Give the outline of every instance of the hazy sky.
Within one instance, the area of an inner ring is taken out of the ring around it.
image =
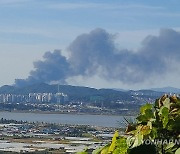
[[[117,74],[112,77],[106,74],[104,78],[99,73],[95,73],[91,76],[83,76],[81,72],[75,76],[70,77],[66,80],[69,84],[89,86],[98,88],[105,87],[117,88],[134,89],[157,87],[172,86],[180,88],[180,64],[176,58],[180,53],[179,47],[177,44],[178,40],[180,45],[179,33],[180,31],[180,0],[152,0],[148,1],[142,0],[105,0],[101,1],[95,0],[25,0],[0,0],[0,79],[0,86],[7,84],[13,84],[15,79],[25,79],[29,76],[29,72],[34,69],[33,64],[34,61],[43,60],[43,56],[45,52],[50,51],[52,52],[56,49],[61,49],[64,56],[69,56],[67,51],[71,46],[76,47],[75,43],[78,42],[77,36],[85,33],[91,35],[90,33],[95,29],[100,28],[111,34],[115,37],[114,44],[119,51],[125,49],[134,53],[143,51],[147,54],[149,54],[157,52],[157,56],[167,56],[163,54],[167,52],[177,55],[171,57],[171,59],[161,59],[161,65],[157,63],[161,69],[157,69],[156,71],[151,74],[143,70],[150,67],[142,67],[137,66],[141,73],[147,73],[147,80],[144,76],[142,82],[134,82],[133,78],[129,78],[129,73],[122,79],[120,73],[118,74],[120,79],[118,80]],[[159,52],[164,46],[165,40],[158,44],[158,50],[154,51],[149,46],[155,39],[163,40],[164,38],[169,41],[176,42],[168,52],[163,50]],[[148,35],[150,35],[158,38],[153,38],[149,41],[145,41]],[[165,61],[169,63],[171,67],[161,67]],[[174,32],[169,31],[159,32],[163,29],[172,29]],[[158,70],[163,74],[158,76]],[[131,57],[131,63],[132,65],[132,54],[127,57]],[[75,60],[71,56],[70,61]],[[135,54],[137,57],[142,54]],[[174,33],[178,33],[176,38]],[[72,54],[74,49],[70,49]],[[156,55],[154,53],[150,58]],[[115,64],[111,67],[117,67]],[[139,58],[144,58],[145,54],[143,54],[144,56]],[[100,65],[104,65],[103,61]],[[145,45],[141,42],[146,42]],[[142,65],[145,63],[142,60]],[[92,34],[95,38],[97,36]],[[115,71],[119,71],[117,68]],[[151,63],[146,63],[147,65]],[[118,66],[123,66],[119,64]]]

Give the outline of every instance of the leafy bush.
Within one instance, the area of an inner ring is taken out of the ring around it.
[[[124,138],[118,135],[120,134],[116,131],[112,139],[112,143],[100,149],[96,149],[92,154],[145,154],[143,153],[150,154],[180,154],[180,98],[173,96],[165,95],[155,101],[154,105],[150,104],[145,105],[140,108],[140,112],[136,119],[136,122],[132,124],[129,124],[126,130]]]

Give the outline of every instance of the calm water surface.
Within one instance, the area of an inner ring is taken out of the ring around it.
[[[100,115],[87,115],[69,114],[51,114],[33,113],[26,113],[8,112],[0,112],[0,118],[11,119],[16,120],[20,120],[32,122],[48,122],[53,123],[70,124],[89,125],[97,126],[110,127],[123,127],[123,124],[121,123],[123,120],[123,116],[118,116]]]

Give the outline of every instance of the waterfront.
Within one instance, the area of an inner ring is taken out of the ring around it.
[[[53,114],[35,113],[31,113],[13,112],[6,112],[2,111],[1,113],[0,111],[0,118],[11,119],[20,121],[20,120],[24,121],[33,122],[39,122],[56,123],[76,125],[89,125],[94,126],[111,127],[124,127],[124,125],[122,123],[124,118],[122,116],[98,115],[91,115],[73,114]]]

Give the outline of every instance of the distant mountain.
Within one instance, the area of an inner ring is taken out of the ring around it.
[[[137,95],[141,96],[139,95],[144,96],[149,96],[150,98],[150,96],[158,98],[157,97],[164,95],[163,94],[165,93],[160,91],[146,90],[139,90],[135,91],[132,90],[128,92],[131,92],[132,95]]]
[[[117,104],[116,102],[121,102],[136,103],[141,104],[151,100],[154,100],[164,94],[165,93],[157,91],[149,90],[143,90],[133,91],[131,90],[127,91],[118,89],[97,89],[93,88],[76,86],[68,85],[51,85],[43,83],[39,84],[35,84],[30,86],[28,86],[21,88],[16,87],[7,85],[0,87],[0,94],[15,94],[26,95],[30,93],[55,93],[59,92],[64,93],[68,95],[70,101],[87,102],[93,103],[92,102],[101,104],[103,101],[104,105]]]
[[[5,86],[0,87],[0,92],[1,94],[8,93],[12,93],[17,90],[17,88],[13,86],[7,85],[3,85]]]
[[[161,88],[152,88],[151,90],[159,92],[172,93],[180,94],[180,89],[172,87],[165,87]]]
[[[125,92],[129,91],[129,90],[118,88],[112,88],[113,90]]]
[[[12,86],[4,86],[0,87],[0,94],[23,94],[25,95],[31,93],[57,93],[59,90],[59,92],[67,94],[69,96],[71,100],[88,101],[92,99],[96,99],[97,98],[101,100],[112,101],[119,99],[122,99],[131,101],[133,100],[130,94],[126,92],[118,91],[111,89],[97,89],[93,88],[76,86],[66,85],[50,85],[43,83],[39,84],[36,84],[29,86],[21,88],[19,88]]]

